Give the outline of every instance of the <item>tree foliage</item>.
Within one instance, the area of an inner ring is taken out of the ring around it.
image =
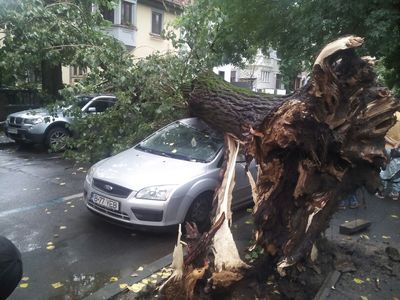
[[[281,70],[286,79],[286,83],[291,82],[299,72],[305,68],[309,68],[315,57],[319,48],[329,41],[345,35],[355,34],[366,38],[365,46],[362,51],[379,59],[382,66],[381,74],[389,87],[399,88],[400,76],[400,13],[400,0],[351,1],[341,0],[282,0],[278,1],[252,0],[245,1],[237,0],[199,0],[183,17],[179,24],[186,33],[183,37],[192,49],[197,47],[200,54],[208,51],[214,55],[214,62],[221,64],[229,62],[238,63],[242,58],[250,58],[256,48],[262,48],[266,54],[269,47],[275,48],[282,59]]]

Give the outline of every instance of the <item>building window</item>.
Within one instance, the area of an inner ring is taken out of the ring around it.
[[[112,9],[110,9],[104,6],[100,6],[100,12],[105,20],[107,20],[114,24],[114,10]]]
[[[162,13],[154,11],[152,13],[152,33],[157,35],[161,35],[162,29]]]
[[[225,77],[225,72],[223,71],[219,71],[218,74],[220,77],[224,79]]]
[[[236,71],[231,71],[231,76],[230,74],[231,79],[230,77],[230,82],[236,82]]]
[[[122,1],[121,10],[121,23],[122,25],[131,26],[133,25],[133,3],[125,1]]]
[[[270,82],[270,72],[266,71],[261,71],[261,81],[264,82]]]

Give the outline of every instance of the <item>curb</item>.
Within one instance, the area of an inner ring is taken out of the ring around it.
[[[85,298],[83,300],[99,300],[112,299],[117,296],[124,293],[128,292],[128,288],[121,289],[120,286],[121,283],[132,285],[138,283],[144,279],[151,276],[151,275],[165,267],[171,265],[172,261],[172,253],[171,253],[153,262],[146,266],[144,270],[140,272],[138,276],[133,278],[129,276],[120,279],[116,282],[107,285]],[[132,299],[136,298],[132,293]]]

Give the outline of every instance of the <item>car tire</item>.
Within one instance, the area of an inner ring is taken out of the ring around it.
[[[212,194],[203,194],[196,198],[191,205],[187,213],[185,218],[185,222],[195,223],[200,233],[207,231],[211,225],[210,214],[212,207]]]
[[[56,127],[51,128],[46,135],[45,142],[46,146],[50,149],[57,152],[62,151],[66,149],[67,145],[66,139],[70,136],[70,132],[64,127],[60,126],[56,126]]]

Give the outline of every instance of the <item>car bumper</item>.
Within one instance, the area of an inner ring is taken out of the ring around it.
[[[5,126],[4,129],[5,135],[10,138],[14,140],[24,142],[31,143],[35,143],[40,144],[38,143],[43,143],[44,139],[44,135],[42,134],[34,134],[28,131],[28,129],[24,128],[19,128],[10,127]],[[11,128],[12,128],[13,131],[11,133]]]
[[[182,221],[177,217],[182,214],[175,210],[172,214],[168,207],[171,201],[161,201],[137,199],[132,197],[124,198],[120,198],[107,194],[91,185],[85,180],[84,189],[84,197],[87,208],[96,214],[107,219],[113,223],[127,227],[158,227],[156,228],[174,226]],[[106,207],[98,205],[91,200],[92,193],[102,196],[120,203],[120,207],[119,212]],[[172,201],[177,201],[177,199],[173,199]]]

